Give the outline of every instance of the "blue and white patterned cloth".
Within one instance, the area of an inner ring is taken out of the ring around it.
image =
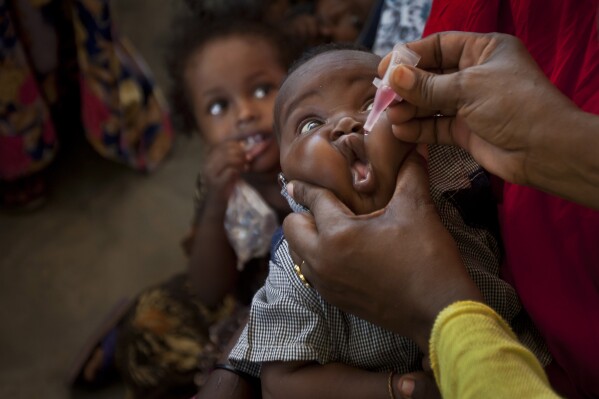
[[[372,51],[379,56],[383,56],[392,50],[394,45],[398,43],[403,43],[419,39],[421,36],[431,8],[432,0],[385,0],[379,22],[375,40]]]

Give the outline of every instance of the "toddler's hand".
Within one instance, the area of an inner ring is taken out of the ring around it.
[[[239,141],[228,140],[211,147],[205,158],[202,167],[203,184],[205,184],[208,195],[214,196],[218,200],[227,201],[240,174],[247,170],[249,164],[246,154],[242,145]]]

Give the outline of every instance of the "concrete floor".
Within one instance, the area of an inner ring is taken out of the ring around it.
[[[192,213],[193,184],[199,167],[200,140],[179,137],[170,156],[157,171],[149,175],[143,175],[100,158],[85,142],[57,159],[51,171],[51,194],[47,203],[35,212],[18,214],[0,213],[0,398],[123,398],[123,388],[118,384],[98,392],[71,391],[65,382],[71,364],[78,352],[115,302],[184,269],[186,264],[178,243],[188,226]],[[168,84],[162,61],[162,43],[174,8],[180,5],[160,0],[120,0],[112,2],[121,32],[128,36],[145,58],[163,88]]]

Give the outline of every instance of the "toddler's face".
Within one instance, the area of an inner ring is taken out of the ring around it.
[[[318,0],[315,4],[315,12],[319,25],[320,32],[324,37],[333,42],[353,42],[358,38],[373,5],[374,0]]]
[[[272,126],[274,101],[280,85],[286,73],[285,69],[281,66],[274,48],[264,39],[253,36],[244,37],[233,36],[213,40],[199,49],[190,57],[185,70],[185,80],[188,86],[195,117],[204,138],[209,145],[215,145],[227,140],[236,140],[242,143],[251,159],[250,170],[254,172],[268,171],[278,165],[278,145],[273,135]]]
[[[376,75],[379,59],[376,55],[361,51],[343,50],[324,53],[313,58],[293,72],[281,88],[275,119],[280,134],[281,168],[287,180],[297,179],[330,189],[356,214],[368,213],[385,207],[393,194],[398,170],[414,145],[398,141],[393,135],[385,113],[366,137],[363,128],[376,91],[371,81]]]

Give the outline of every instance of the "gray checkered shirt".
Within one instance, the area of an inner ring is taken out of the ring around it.
[[[374,371],[394,371],[403,373],[420,370],[422,355],[415,343],[406,338],[386,330],[328,304],[314,289],[305,287],[295,273],[286,240],[281,237],[273,248],[268,277],[264,285],[254,296],[248,323],[230,355],[230,361],[238,369],[254,376],[260,376],[260,363],[275,361],[300,361],[325,363],[338,362],[358,368]],[[508,321],[522,342],[534,352],[544,366],[550,362],[550,356],[540,336],[523,309],[514,289],[499,277],[500,248],[490,225],[478,216],[488,214],[496,205],[488,201],[489,209],[479,204],[489,199],[489,180],[486,174],[465,151],[453,147],[431,146],[429,152],[429,170],[431,193],[443,222],[456,241],[469,273],[484,295],[486,302]]]

